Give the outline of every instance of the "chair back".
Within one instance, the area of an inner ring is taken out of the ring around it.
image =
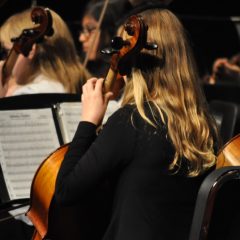
[[[227,143],[234,135],[234,132],[237,120],[238,114],[238,107],[236,103],[229,102],[218,100],[214,100],[209,103],[210,110],[211,112],[216,121],[219,128],[221,139],[222,137],[223,144]]]
[[[206,177],[203,182],[199,190],[195,207],[192,224],[189,237],[189,240],[233,240],[240,239],[239,221],[240,219],[239,215],[240,187],[240,166],[223,167],[215,170]]]

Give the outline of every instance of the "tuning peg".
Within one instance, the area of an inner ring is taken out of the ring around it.
[[[117,36],[115,36],[111,41],[111,47],[107,48],[101,50],[101,53],[109,55],[112,55],[116,53],[119,53],[119,49],[120,51],[123,47],[124,46],[129,45],[129,42],[128,41],[124,41],[121,37]]]
[[[125,31],[127,32],[129,36],[134,36],[135,30],[134,26],[132,26],[134,25],[130,23],[126,23],[124,27]]]
[[[24,29],[22,33],[22,35],[26,37],[30,37],[35,35],[39,33],[39,31],[38,30],[30,29]]]
[[[17,37],[14,37],[9,40],[13,43],[16,42],[21,38]]]
[[[112,55],[119,52],[119,50],[109,47],[110,48],[105,48],[101,50],[101,53],[108,55]]]
[[[118,50],[122,49],[123,46],[129,45],[129,42],[124,40],[120,37],[119,36],[115,36],[111,41],[111,45],[113,49]]]
[[[145,49],[150,50],[154,50],[158,48],[158,45],[155,43],[151,43],[147,42],[144,47]]]
[[[38,24],[42,22],[42,16],[40,15],[34,15],[32,18],[33,22],[36,24]]]

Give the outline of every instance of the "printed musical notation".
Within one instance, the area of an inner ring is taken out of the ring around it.
[[[32,181],[35,173],[41,162],[60,146],[52,111],[53,109],[56,113],[64,143],[67,143],[71,141],[74,135],[81,117],[81,102],[65,102],[57,104],[57,108],[26,109],[16,110],[1,110],[0,117],[0,165],[2,169],[4,180],[6,184],[10,200],[30,197],[30,190]],[[110,101],[103,121],[104,124],[110,115],[120,107],[119,103],[115,101]]]
[[[71,141],[76,131],[78,124],[80,121],[82,107],[80,102],[65,102],[57,105],[57,116],[63,138],[64,143],[67,143]],[[103,123],[105,123],[110,115],[117,110],[120,106],[119,102],[115,101],[110,101],[107,108],[103,121]]]
[[[30,197],[30,187],[35,173],[41,162],[54,150],[60,146],[53,117],[51,108],[45,108],[43,109],[8,110],[4,111],[1,111],[0,118],[0,162],[4,178],[9,194],[10,200]]]
[[[78,124],[80,120],[81,112],[82,108],[80,107],[82,106],[80,102],[63,102],[65,103],[61,103],[57,104],[56,113],[64,143],[69,143],[72,139],[74,135],[77,128]]]

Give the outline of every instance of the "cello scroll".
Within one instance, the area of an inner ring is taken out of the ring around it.
[[[22,54],[26,57],[27,57],[32,48],[33,44],[41,42],[44,38],[45,34],[46,36],[50,36],[53,34],[52,21],[52,17],[50,11],[46,8],[37,7],[32,9],[31,16],[32,21],[36,27],[28,29],[24,29],[21,34],[17,37],[10,40],[13,42],[13,46],[10,51],[4,63],[2,71],[2,85],[4,86],[7,82],[8,77],[10,76],[13,68],[16,62],[18,55],[18,54]]]
[[[113,38],[111,42],[111,46],[101,51],[104,54],[112,55],[110,64],[110,68],[104,82],[104,92],[112,91],[115,98],[118,96],[119,92],[123,85],[123,76],[127,75],[130,73],[132,66],[134,66],[137,56],[143,48],[150,50],[158,49],[156,44],[147,42],[147,36],[148,26],[144,22],[140,15],[132,15],[126,22],[123,27],[122,36],[118,36]]]

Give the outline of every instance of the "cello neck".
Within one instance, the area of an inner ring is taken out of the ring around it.
[[[114,71],[111,67],[108,71],[107,75],[104,80],[103,91],[103,93],[110,91],[113,93],[112,99],[117,99],[119,96],[121,90],[124,86],[124,80],[122,76],[120,75],[118,71]]]
[[[2,85],[4,86],[7,82],[9,77],[11,76],[12,70],[16,62],[18,55],[18,53],[14,50],[16,49],[12,48],[8,56],[8,57],[5,62],[2,69]]]
[[[108,72],[104,80],[103,92],[105,93],[106,92],[111,91],[114,83],[114,79],[115,80],[117,76],[117,72],[110,68],[108,71]]]

